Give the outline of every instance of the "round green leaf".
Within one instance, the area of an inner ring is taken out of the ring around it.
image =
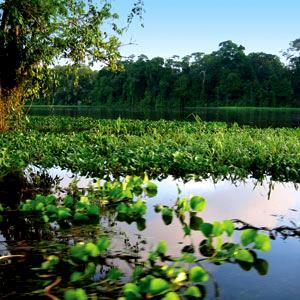
[[[246,229],[242,231],[240,239],[243,245],[246,246],[253,242],[254,242],[255,238],[257,234],[257,231],[253,229]]]
[[[165,255],[167,251],[167,244],[165,240],[161,240],[158,244],[156,250],[156,252],[160,255]]]
[[[208,280],[209,278],[208,274],[206,270],[199,266],[194,266],[196,267],[191,268],[189,272],[189,279],[193,282],[204,282]]]
[[[153,295],[156,295],[166,291],[169,289],[169,283],[165,280],[160,278],[156,278],[151,280],[149,289],[149,293]]]
[[[204,210],[206,206],[206,201],[203,197],[197,196],[193,196],[190,201],[190,205],[192,209],[198,212],[200,212]]]
[[[180,298],[177,293],[173,292],[170,292],[166,294],[162,300],[180,300]]]
[[[184,295],[190,297],[199,298],[201,297],[201,293],[198,287],[194,286],[189,287],[185,292]]]
[[[266,252],[270,250],[271,249],[271,245],[269,236],[268,236],[264,234],[259,234],[255,237],[254,244],[255,242],[255,247],[253,248]]]
[[[253,263],[254,261],[254,259],[252,255],[248,250],[244,249],[240,249],[234,253],[234,257],[238,260],[246,262]]]

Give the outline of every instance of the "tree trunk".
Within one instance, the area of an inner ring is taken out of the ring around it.
[[[0,85],[0,132],[6,131],[12,127],[15,129],[19,127],[21,123],[23,115],[23,91],[22,86],[16,87],[9,90],[3,90]]]

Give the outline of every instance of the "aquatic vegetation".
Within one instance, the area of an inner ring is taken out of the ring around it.
[[[102,183],[98,179],[94,185],[89,186],[87,193],[73,190],[73,195],[67,195],[62,198],[58,198],[54,195],[38,195],[33,199],[28,199],[20,204],[20,211],[27,215],[30,214],[36,217],[41,217],[46,222],[50,222],[57,221],[60,225],[85,224],[99,222],[100,214],[100,210],[114,208],[117,213],[117,219],[129,222],[135,221],[139,221],[146,212],[147,208],[144,200],[140,199],[134,199],[135,197],[142,196],[152,197],[156,195],[157,191],[156,185],[149,181],[147,175],[143,179],[136,176],[127,176],[122,182],[117,180],[110,182],[106,181]]]
[[[1,148],[0,155],[1,177],[15,170],[20,170],[29,165],[39,166],[46,168],[57,166],[82,174],[101,178],[110,174],[116,177],[130,175],[141,175],[146,171],[151,177],[158,176],[172,175],[188,179],[192,177],[205,178],[212,176],[216,178],[245,178],[249,175],[259,179],[269,176],[274,180],[300,182],[300,130],[288,128],[270,128],[262,129],[247,127],[232,126],[221,123],[206,123],[199,120],[195,122],[163,121],[115,120],[96,120],[85,118],[47,117],[49,118],[36,117],[31,119],[26,131],[1,133],[0,144]]]
[[[32,292],[28,291],[26,295],[45,295],[51,298],[64,295],[64,299],[86,299],[90,296],[100,299],[104,297],[109,299],[118,297],[129,300],[150,298],[161,299],[185,299],[204,298],[206,294],[205,282],[209,280],[211,276],[203,263],[204,261],[216,264],[234,263],[239,265],[243,268],[256,268],[260,274],[265,274],[267,270],[267,262],[259,258],[256,251],[269,251],[271,247],[269,236],[256,229],[250,228],[240,231],[240,243],[233,236],[236,227],[231,220],[217,221],[210,223],[206,222],[199,216],[205,209],[206,201],[203,197],[191,195],[187,197],[178,198],[172,207],[160,205],[155,206],[156,213],[161,213],[166,225],[170,224],[175,216],[180,222],[185,235],[190,235],[192,231],[197,231],[203,238],[198,246],[199,254],[196,253],[194,245],[186,245],[182,250],[180,256],[176,257],[168,254],[166,241],[160,241],[153,250],[149,251],[147,257],[143,259],[137,255],[134,259],[135,266],[130,278],[119,268],[108,261],[115,258],[111,251],[115,250],[108,237],[104,235],[99,236],[91,235],[88,240],[78,242],[74,240],[68,244],[58,242],[54,248],[48,246],[48,250],[41,248],[43,259],[39,265],[32,266],[33,275],[37,278],[33,281]],[[24,220],[36,220],[38,227],[43,222],[50,232],[63,231],[64,225],[73,226],[89,223],[97,225],[105,217],[105,213],[113,214],[118,222],[137,222],[138,230],[145,230],[146,220],[142,218],[147,212],[147,200],[157,194],[157,186],[146,177],[128,176],[121,181],[115,179],[111,182],[96,180],[94,184],[83,191],[77,188],[71,183],[68,194],[63,197],[57,197],[53,195],[38,195],[33,199],[29,199],[21,203],[18,210]],[[9,211],[0,206],[0,215],[5,216]],[[55,222],[61,226],[57,228],[52,228]],[[128,259],[128,255],[124,254],[123,259]],[[122,258],[122,254],[118,254],[118,260]],[[101,272],[99,277],[99,268],[103,268]],[[21,257],[27,258],[23,253]]]
[[[0,262],[9,262],[5,268],[0,268],[1,274],[14,274],[14,267],[19,267],[22,259],[25,263],[30,279],[19,293],[29,296],[43,295],[68,299],[106,298],[137,299],[149,298],[169,300],[206,298],[206,285],[214,279],[205,264],[225,265],[230,264],[238,265],[244,270],[254,269],[261,275],[268,273],[268,263],[257,254],[271,250],[270,237],[274,238],[276,228],[259,228],[238,220],[222,220],[206,221],[202,214],[206,209],[207,200],[198,195],[179,197],[170,205],[157,204],[154,210],[166,226],[171,226],[175,221],[181,225],[183,235],[191,241],[183,245],[179,255],[168,254],[168,244],[162,240],[152,249],[144,242],[131,244],[125,235],[121,245],[115,245],[107,232],[98,227],[107,222],[109,228],[115,224],[135,223],[139,233],[147,228],[146,214],[149,209],[149,199],[157,195],[157,186],[147,179],[158,176],[158,180],[170,174],[185,180],[211,177],[215,180],[221,178],[243,179],[251,176],[260,180],[266,176],[273,180],[300,182],[300,130],[284,128],[262,129],[217,123],[205,123],[198,119],[194,123],[170,121],[95,120],[86,118],[31,118],[31,122],[25,125],[23,130],[0,134],[0,175],[3,185],[13,172],[25,178],[29,171],[28,167],[49,168],[56,166],[70,170],[77,174],[98,178],[89,186],[78,188],[75,181],[65,190],[56,191],[52,189],[58,182],[58,178],[52,181],[43,171],[32,177],[31,183],[20,186],[21,203],[11,205],[0,200],[0,233],[11,242],[27,239],[37,241],[37,246],[18,247],[3,257]],[[128,263],[133,270],[122,269],[120,261]],[[200,241],[193,243],[192,234],[198,236]],[[33,191],[22,194],[23,186]],[[84,225],[90,227],[84,232]],[[74,236],[71,231],[79,231]],[[123,251],[126,247],[133,251]],[[44,188],[36,189],[40,184]]]

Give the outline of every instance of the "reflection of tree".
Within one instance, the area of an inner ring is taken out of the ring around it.
[[[52,189],[56,187],[60,180],[58,176],[54,177],[54,178],[50,176],[47,170],[43,169],[39,169],[34,171],[29,168],[25,170],[18,170],[14,171],[0,178],[0,202],[4,207],[8,207],[12,209],[16,209],[19,205],[22,200],[33,198],[37,194],[48,194]]]
[[[106,282],[101,286],[102,281],[111,269],[126,264],[132,270],[140,258],[139,254],[145,245],[145,241],[140,236],[134,241],[117,228],[116,214],[112,212],[102,216],[104,226],[99,224],[95,225],[75,226],[67,229],[59,228],[59,226],[54,224],[44,223],[31,217],[27,217],[16,211],[10,211],[2,214],[2,221],[0,224],[0,233],[5,239],[5,248],[0,254],[3,258],[0,262],[0,275],[1,279],[0,288],[0,298],[15,299],[32,296],[32,292],[42,286],[45,281],[37,276],[39,271],[35,268],[39,268],[46,257],[50,255],[55,255],[61,258],[66,258],[71,246],[79,242],[94,240],[104,235],[108,236],[118,244],[117,249],[112,249],[97,262],[96,273],[87,282],[87,291],[99,294],[112,299],[118,296],[122,287],[115,283]],[[51,274],[46,274],[45,280],[54,280],[58,276],[69,278],[70,276],[68,268],[63,268]],[[62,281],[59,286],[68,286],[68,281]]]
[[[272,239],[276,239],[278,237],[285,239],[289,237],[299,237],[300,239],[300,228],[296,223],[294,227],[290,226],[286,226],[284,225],[272,228],[264,227],[257,227],[250,224],[244,221],[238,219],[234,219],[236,220],[232,220],[237,224],[240,224],[240,227],[236,228],[236,230],[255,229],[264,231],[268,233]]]

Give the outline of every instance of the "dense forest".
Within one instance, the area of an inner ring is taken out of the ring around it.
[[[106,67],[96,72],[86,66],[76,68],[68,66],[59,66],[54,69],[54,80],[48,82],[51,92],[37,101],[41,104],[90,105],[105,105],[112,106],[116,105],[129,108],[136,107],[146,107],[158,109],[173,108],[181,109],[185,107],[206,106],[241,106],[300,107],[300,57],[293,57],[289,59],[287,64],[282,63],[278,56],[261,52],[246,54],[244,47],[231,41],[226,41],[219,44],[219,49],[209,54],[199,52],[186,56],[181,59],[176,55],[168,59],[157,57],[150,59],[146,55],[141,55],[136,58],[132,56],[120,62],[121,67],[119,71],[111,72]]]

